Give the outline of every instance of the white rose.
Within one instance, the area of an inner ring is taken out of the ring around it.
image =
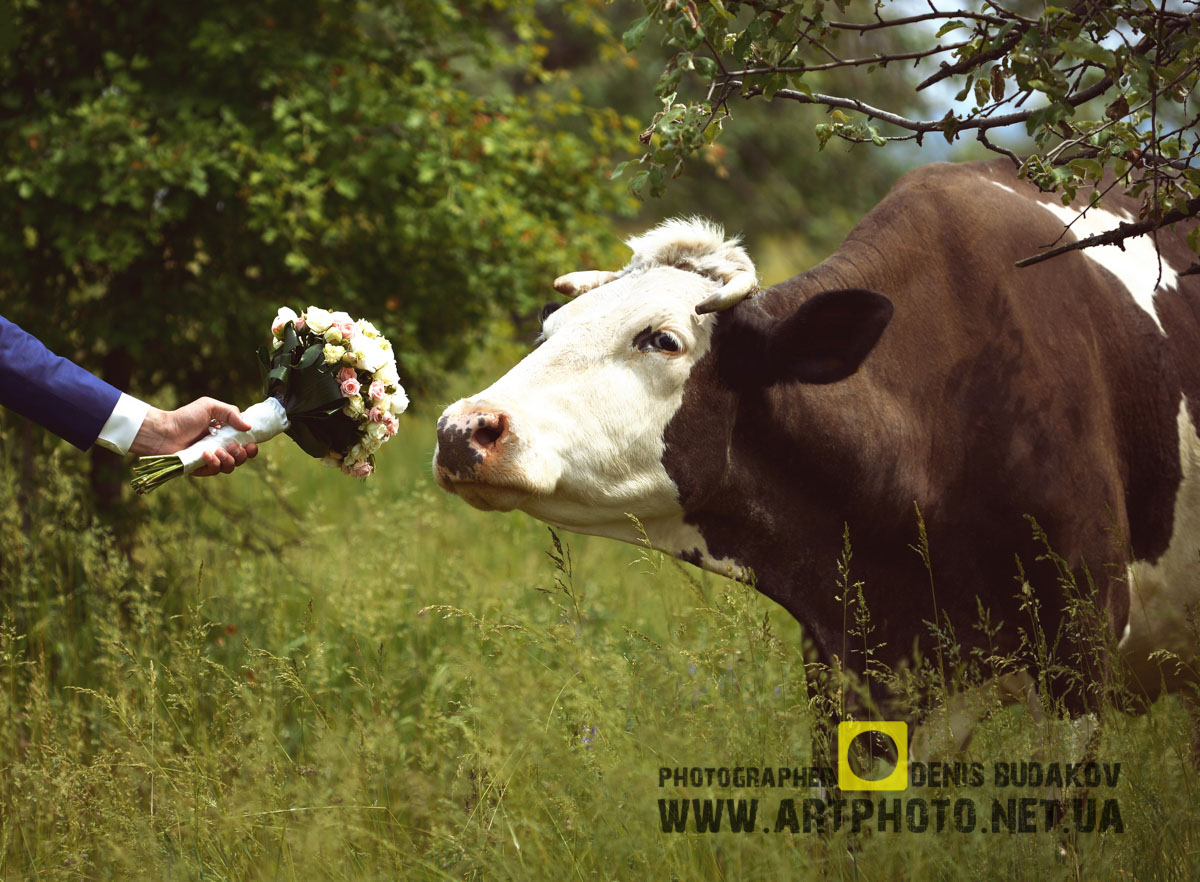
[[[403,387],[398,387],[396,392],[391,396],[390,405],[391,414],[398,416],[407,410],[409,404],[409,400]]]
[[[381,367],[375,374],[374,378],[384,383],[385,386],[399,386],[399,377],[394,358]]]
[[[331,321],[341,324],[353,324],[354,321],[350,315],[343,311],[338,311],[331,313]]]
[[[327,343],[338,344],[343,341],[343,335],[340,329],[336,327],[329,327],[324,333],[324,338]]]
[[[379,332],[373,324],[367,320],[363,319],[357,322],[356,326],[359,332],[367,337],[376,338],[380,336]]]
[[[284,306],[279,309],[275,318],[272,323],[272,332],[275,337],[281,337],[285,326],[289,322],[295,322],[299,317],[291,308]]]
[[[381,443],[386,436],[386,426],[381,422],[368,422],[366,426],[366,432],[367,440],[363,443],[370,445],[372,441]]]
[[[364,336],[361,340],[356,341],[357,354],[356,367],[374,374],[388,362],[388,355],[379,345],[377,339]]]
[[[342,412],[349,417],[356,419],[364,414],[364,404],[361,396],[357,395],[349,399],[348,403],[342,408]]]
[[[305,320],[308,328],[317,334],[324,334],[332,324],[333,318],[329,311],[314,306],[310,306],[305,313]]]
[[[341,360],[345,351],[342,347],[330,344],[325,344],[323,351],[324,360],[326,364],[336,364]]]

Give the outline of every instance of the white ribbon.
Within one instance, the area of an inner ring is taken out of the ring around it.
[[[203,465],[203,453],[222,449],[231,442],[243,444],[250,442],[262,443],[285,431],[289,425],[289,420],[283,407],[279,400],[271,397],[242,411],[242,417],[251,427],[249,431],[238,430],[227,424],[218,429],[210,429],[211,434],[176,453],[183,463],[185,473],[189,474]]]

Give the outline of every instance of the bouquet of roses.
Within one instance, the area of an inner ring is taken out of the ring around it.
[[[133,466],[133,488],[139,493],[149,492],[169,480],[192,472],[203,463],[202,452],[218,450],[231,441],[260,443],[285,432],[307,453],[350,475],[365,478],[374,470],[374,454],[398,429],[398,416],[408,407],[408,399],[400,382],[391,345],[368,320],[352,320],[349,314],[311,307],[300,316],[287,306],[280,309],[272,325],[273,345],[258,350],[265,376],[267,399],[244,410],[242,416],[252,426],[249,432],[224,426],[177,454],[143,457]]]

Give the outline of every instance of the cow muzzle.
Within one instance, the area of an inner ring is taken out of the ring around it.
[[[513,419],[504,411],[485,401],[462,401],[446,410],[437,422],[437,445],[434,458],[434,472],[437,482],[444,490],[457,495],[476,508],[487,511],[507,511],[518,507],[534,490],[513,465],[513,451],[516,440],[511,428]]]

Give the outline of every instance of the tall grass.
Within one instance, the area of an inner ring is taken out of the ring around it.
[[[267,445],[258,462],[227,479],[176,482],[145,500],[152,522],[130,557],[83,511],[68,461],[43,463],[35,497],[18,508],[17,470],[5,435],[0,486],[0,877],[11,879],[717,879],[1138,878],[1194,878],[1199,872],[1197,779],[1188,762],[1189,721],[1177,700],[1159,701],[1146,716],[1107,719],[1097,757],[1123,765],[1119,786],[1092,795],[1119,799],[1125,832],[1100,835],[937,833],[772,833],[780,799],[815,795],[806,789],[659,786],[660,767],[809,766],[813,730],[829,698],[803,663],[801,630],[787,614],[750,588],[709,576],[630,545],[551,532],[525,515],[483,515],[438,491],[429,475],[433,414],[417,412],[379,458],[379,472],[364,484],[323,469],[283,441]],[[995,710],[957,761],[1080,759],[1071,725],[1013,708]],[[760,798],[759,818],[753,833],[666,833],[659,820],[660,798]],[[972,796],[982,809],[995,790],[965,786],[912,789],[898,797]]]

